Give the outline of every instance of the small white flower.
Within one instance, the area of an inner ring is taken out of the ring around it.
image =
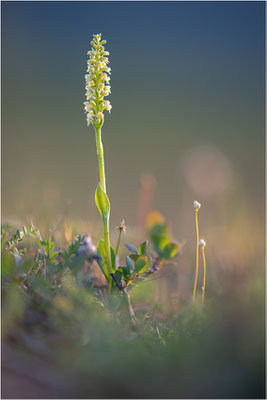
[[[102,112],[98,112],[95,116],[95,118],[98,122],[102,120],[104,116]]]
[[[111,90],[110,86],[105,86],[103,90],[103,94],[104,96],[108,96],[111,92]]]
[[[202,238],[199,242],[199,246],[204,248],[206,245],[206,243]]]
[[[94,117],[94,113],[93,110],[88,110],[90,111],[85,110],[86,114],[87,112],[87,117],[91,117],[89,118]]]
[[[94,117],[87,115],[86,119],[87,121],[87,126],[91,126],[89,125],[94,122]]]
[[[105,109],[110,112],[112,107],[109,101],[107,100],[106,99],[103,103],[104,109]]]
[[[89,111],[91,108],[91,104],[90,103],[86,101],[87,102],[82,103],[84,104],[84,108]]]
[[[110,81],[110,77],[105,73],[103,75],[103,80],[108,83]]]
[[[193,206],[196,211],[198,211],[200,209],[201,205],[198,201],[194,201]]]
[[[96,91],[96,89],[92,88],[91,86],[88,91],[89,91],[90,97],[94,98]]]

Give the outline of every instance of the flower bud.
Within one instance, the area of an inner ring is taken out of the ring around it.
[[[204,248],[206,245],[206,243],[202,238],[199,242],[199,246]]]
[[[200,209],[201,205],[198,201],[194,201],[193,206],[196,211],[198,211]]]

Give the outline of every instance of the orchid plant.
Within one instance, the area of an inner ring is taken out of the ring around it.
[[[153,225],[152,233],[152,241],[158,255],[156,263],[152,264],[151,258],[147,253],[147,242],[142,243],[137,250],[133,245],[127,244],[128,249],[133,253],[126,258],[126,266],[116,268],[116,258],[120,244],[121,232],[125,230],[124,219],[119,228],[119,236],[115,252],[110,244],[109,230],[110,208],[110,202],[107,195],[106,184],[104,158],[104,153],[102,139],[102,129],[104,122],[104,111],[110,112],[112,107],[109,101],[105,99],[110,93],[111,89],[109,84],[111,71],[108,58],[109,54],[104,47],[106,41],[102,39],[101,34],[95,34],[91,43],[91,50],[87,53],[89,57],[87,64],[87,72],[85,76],[86,98],[84,105],[88,127],[92,124],[95,133],[99,172],[99,177],[100,181],[95,192],[95,201],[103,221],[104,233],[104,240],[100,240],[97,251],[101,258],[97,261],[111,289],[112,283],[119,288],[121,292],[126,294],[126,288],[142,275],[147,272],[153,272],[157,270],[157,264],[164,259],[169,259],[174,257],[177,253],[179,249],[178,245],[170,241],[165,223],[157,220]]]
[[[95,199],[97,207],[103,220],[104,232],[105,263],[102,267],[103,272],[109,283],[111,279],[109,274],[113,272],[114,266],[112,264],[109,232],[110,204],[106,189],[106,183],[104,157],[104,152],[102,140],[102,129],[104,122],[104,110],[110,111],[112,107],[109,101],[104,99],[111,93],[109,82],[111,70],[108,66],[109,61],[108,58],[109,53],[105,50],[104,45],[106,41],[101,39],[101,34],[95,34],[91,43],[92,47],[88,54],[89,58],[87,62],[87,74],[85,75],[86,99],[84,106],[88,126],[92,123],[95,133],[96,145],[99,170],[99,177],[100,181],[95,192]]]

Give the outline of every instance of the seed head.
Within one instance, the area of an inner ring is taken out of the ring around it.
[[[200,209],[201,205],[198,201],[194,201],[193,206],[196,211],[198,211]]]
[[[112,107],[109,101],[103,99],[111,93],[109,84],[111,70],[107,65],[109,62],[108,57],[109,53],[104,49],[105,40],[101,40],[101,34],[95,34],[91,43],[92,46],[91,51],[88,51],[89,58],[87,62],[87,74],[85,75],[86,101],[84,104],[84,109],[86,114],[87,124],[89,126],[91,122],[94,126],[102,126],[104,121],[104,116],[103,111],[106,110],[110,112]]]
[[[199,242],[199,246],[204,248],[206,245],[206,243],[202,238]]]
[[[121,222],[121,223],[117,228],[117,230],[122,231],[125,233],[126,233],[125,219],[124,221],[124,218]]]

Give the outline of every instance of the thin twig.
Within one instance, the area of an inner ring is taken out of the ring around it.
[[[115,258],[117,256],[120,243],[121,238],[121,234],[122,230],[119,230],[119,232],[117,244],[115,252]]]

